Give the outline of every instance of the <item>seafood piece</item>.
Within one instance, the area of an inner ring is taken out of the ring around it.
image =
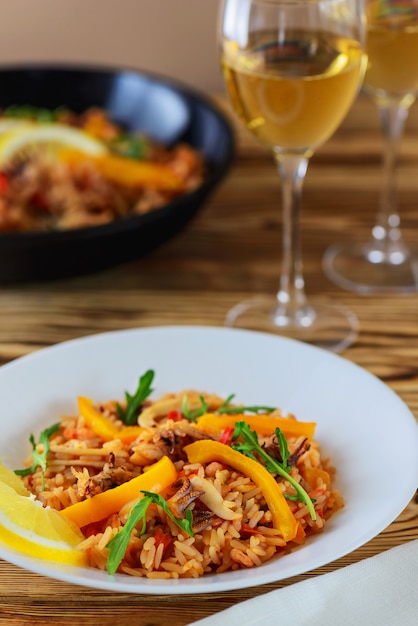
[[[129,481],[134,475],[132,471],[128,470],[122,466],[115,466],[115,457],[114,453],[110,453],[108,462],[103,466],[103,470],[96,475],[90,476],[87,468],[84,468],[82,472],[78,471],[71,467],[71,471],[77,482],[75,486],[79,496],[83,499],[88,498]]]
[[[175,494],[166,500],[173,514],[178,517],[182,517],[185,510],[190,507],[191,504],[204,493],[200,490],[194,490],[190,479],[186,477],[182,477],[175,482],[172,486],[172,488],[176,489]]]
[[[194,533],[200,532],[206,528],[210,524],[212,519],[215,515],[212,511],[206,510],[193,510],[193,522],[192,526]]]
[[[184,399],[186,396],[188,409],[192,411],[199,409],[202,406],[201,397],[206,401],[208,411],[215,411],[223,404],[224,400],[215,394],[208,394],[195,391],[186,390],[175,394],[166,394],[159,400],[155,402],[150,406],[144,409],[138,418],[138,424],[143,427],[151,428],[157,426],[157,421],[167,416],[170,411],[182,411]]]
[[[231,510],[228,506],[228,502],[223,500],[221,495],[213,484],[209,481],[196,475],[189,478],[192,487],[197,491],[200,490],[201,495],[198,497],[212,512],[222,519],[227,520],[233,520],[241,518],[242,514]]]

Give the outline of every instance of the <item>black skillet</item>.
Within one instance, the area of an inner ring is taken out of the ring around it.
[[[193,217],[225,175],[232,161],[234,146],[233,134],[227,120],[202,94],[176,81],[157,75],[135,70],[65,65],[8,66],[0,69],[0,109],[12,105],[28,105],[50,108],[65,106],[78,113],[92,106],[103,108],[114,121],[120,123],[129,131],[141,131],[167,145],[184,140],[203,154],[209,166],[208,177],[199,188],[159,209],[142,216],[130,216],[105,225],[58,232],[6,233],[0,235],[0,281],[5,282],[55,279],[94,272],[144,256],[177,234]]]

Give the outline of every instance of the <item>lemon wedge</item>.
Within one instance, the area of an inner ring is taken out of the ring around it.
[[[0,119],[0,135],[6,132],[10,131],[19,127],[21,128],[25,126],[28,127],[33,126],[33,123],[27,120],[23,120],[19,119],[5,117]]]
[[[50,508],[45,508],[31,495],[21,495],[14,487],[14,480],[10,476],[11,472],[2,465],[0,487],[0,542],[7,547],[29,556],[70,565],[87,565],[86,555],[76,547],[84,538],[80,531],[57,511]]]
[[[3,164],[11,160],[20,153],[27,153],[41,144],[45,145],[50,151],[58,153],[60,150],[72,148],[89,155],[98,157],[107,154],[107,149],[103,143],[79,129],[61,124],[57,123],[47,123],[43,124],[35,123],[25,123],[25,124],[13,126],[8,130],[0,134],[0,164]]]
[[[5,483],[16,491],[19,495],[29,496],[30,492],[27,490],[22,481],[16,474],[0,462],[0,483]]]

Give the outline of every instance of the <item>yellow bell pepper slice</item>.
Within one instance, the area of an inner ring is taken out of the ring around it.
[[[98,156],[91,156],[76,150],[67,149],[60,152],[59,155],[60,160],[70,166],[74,166],[86,161],[93,162],[98,170],[109,180],[116,183],[131,187],[149,187],[164,191],[181,192],[184,188],[184,183],[182,179],[174,173],[172,169],[163,164],[145,161],[137,161],[115,155],[109,154]]]
[[[177,471],[173,463],[168,457],[164,456],[158,462],[154,464],[144,473],[116,487],[74,504],[60,511],[62,515],[74,523],[81,528],[87,525],[101,520],[115,513],[119,512],[126,503],[141,497],[141,490],[153,491],[158,494],[175,481],[177,477]]]
[[[273,527],[280,531],[286,542],[292,541],[297,535],[299,524],[290,510],[281,490],[274,478],[262,465],[224,444],[211,440],[198,440],[184,448],[190,463],[199,463],[203,464],[217,461],[229,466],[247,476],[260,488],[262,492],[272,516]]]
[[[314,435],[316,424],[315,422],[302,422],[297,420],[281,417],[273,417],[269,415],[249,415],[245,414],[219,415],[207,413],[201,416],[194,427],[210,435],[222,433],[227,428],[234,427],[237,422],[241,421],[245,421],[253,431],[262,436],[268,436],[274,433],[276,426],[280,428],[286,436],[305,436],[311,440]]]
[[[145,429],[139,426],[126,426],[121,428],[103,415],[95,407],[92,400],[81,395],[78,399],[78,406],[80,415],[84,418],[86,425],[98,436],[105,441],[109,441],[117,439],[128,445],[134,441]]]
[[[328,490],[332,489],[331,488],[331,479],[330,474],[326,471],[319,468],[308,468],[300,469],[301,474],[303,478],[309,485],[312,489],[316,489],[318,479],[322,480]]]
[[[77,398],[79,413],[84,419],[87,426],[98,436],[105,441],[110,441],[116,438],[120,430],[118,426],[101,414],[94,406],[92,400],[83,396]]]
[[[139,435],[147,429],[143,427],[132,425],[134,426],[126,426],[117,432],[114,438],[119,440],[123,443],[127,445],[131,444],[132,442],[136,440]]]

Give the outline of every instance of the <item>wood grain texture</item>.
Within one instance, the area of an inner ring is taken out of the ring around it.
[[[268,152],[237,126],[237,156],[229,175],[194,221],[176,238],[146,258],[101,273],[59,281],[1,286],[0,327],[0,365],[40,348],[73,338],[111,330],[156,325],[193,324],[222,325],[226,311],[240,299],[256,293],[273,292],[277,289],[280,266],[281,238],[280,189],[276,171]],[[327,246],[345,236],[355,238],[368,233],[374,218],[380,181],[381,146],[376,111],[367,99],[360,97],[338,132],[312,159],[305,184],[302,219],[305,276],[308,294],[328,297],[352,309],[359,318],[360,332],[356,343],[344,352],[344,356],[381,378],[404,400],[418,419],[418,295],[364,297],[340,290],[326,279],[321,268],[321,258]],[[74,586],[30,573],[0,560],[0,622],[18,626],[39,624],[100,626],[182,626],[244,600],[293,583],[343,567],[418,537],[418,501],[412,500],[399,517],[377,537],[347,556],[319,569],[291,579],[255,588],[201,596],[148,596],[110,593]],[[413,244],[418,241],[418,113],[413,107],[402,146],[399,174],[399,198],[405,238]],[[223,98],[217,98],[218,105],[228,111]]]

